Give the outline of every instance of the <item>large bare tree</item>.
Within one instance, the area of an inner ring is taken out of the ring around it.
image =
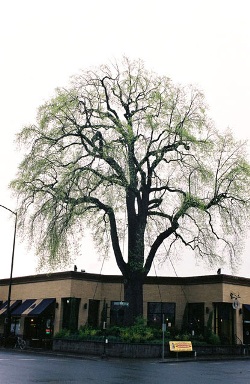
[[[229,131],[221,134],[216,130],[208,117],[203,94],[193,87],[183,87],[173,84],[169,78],[147,71],[141,61],[131,61],[124,57],[121,62],[82,72],[73,78],[67,89],[58,89],[55,96],[39,108],[36,125],[24,127],[18,136],[20,142],[25,144],[27,149],[16,179],[10,184],[18,196],[20,204],[19,211],[20,225],[36,245],[42,262],[52,266],[69,257],[69,246],[75,236],[80,241],[85,228],[92,228],[93,238],[105,254],[108,250],[104,242],[111,244],[116,262],[124,278],[124,300],[129,302],[128,319],[130,323],[143,312],[143,284],[155,258],[163,244],[170,253],[178,243],[190,248],[205,260],[212,261],[229,254],[232,262],[238,258],[249,209],[249,184],[250,168],[247,162],[245,144],[234,140]]]

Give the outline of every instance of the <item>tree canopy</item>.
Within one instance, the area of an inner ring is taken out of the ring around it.
[[[170,253],[178,243],[187,246],[203,259],[212,261],[228,254],[232,262],[238,258],[249,212],[249,187],[250,167],[247,161],[246,144],[235,140],[230,130],[222,133],[216,129],[208,115],[203,93],[194,87],[176,85],[167,77],[158,75],[146,69],[144,63],[125,58],[120,62],[84,71],[74,77],[68,87],[57,89],[54,97],[39,108],[36,123],[23,128],[18,136],[18,141],[26,146],[26,152],[16,178],[11,185],[20,200],[19,212],[20,225],[36,245],[42,261],[52,265],[69,257],[69,246],[74,235],[80,241],[86,227],[92,229],[94,240],[105,254],[111,245],[118,266],[126,281],[134,281],[140,276],[141,282],[147,276],[155,256],[164,243]],[[124,255],[122,244],[125,240],[127,247]]]

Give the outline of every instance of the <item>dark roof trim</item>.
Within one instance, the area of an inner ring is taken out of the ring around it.
[[[12,279],[12,284],[23,284],[39,282],[50,281],[56,281],[70,279],[79,280],[83,280],[97,282],[109,282],[118,283],[123,282],[123,277],[118,275],[104,275],[81,272],[67,271],[65,272],[59,272],[43,274],[32,275],[28,276],[16,277]],[[2,279],[0,282],[0,286],[9,284],[9,279]]]
[[[71,279],[74,280],[80,280],[97,282],[102,283],[118,283],[123,284],[123,276],[119,275],[102,275],[90,273],[82,272],[67,271],[65,272],[61,272],[42,274],[33,275],[13,278],[12,283],[14,285],[43,282],[55,281]],[[160,277],[150,276],[147,277],[144,284],[174,285],[188,285],[211,284],[228,284],[235,285],[250,286],[250,279],[248,278],[234,276],[221,274],[219,275],[211,275],[187,277],[166,277],[158,276]],[[0,282],[0,286],[5,286],[9,284],[9,279],[2,279]]]
[[[190,285],[213,284],[224,284],[237,285],[250,286],[250,279],[246,278],[229,275],[222,274],[218,275],[214,275],[195,276],[189,277],[158,277],[148,276],[146,280],[146,284],[160,284],[165,285],[163,284],[172,285]]]

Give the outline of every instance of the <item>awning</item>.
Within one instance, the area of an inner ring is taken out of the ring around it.
[[[35,299],[28,299],[26,300],[17,308],[12,312],[12,316],[21,316],[23,312],[35,302]]]
[[[243,307],[249,311],[250,311],[250,305],[248,304],[243,304]]]
[[[28,299],[23,302],[14,312],[13,310],[12,316],[36,316],[42,314],[46,309],[51,304],[55,302],[55,298],[49,298],[45,299]]]
[[[5,316],[7,315],[7,311],[8,301],[3,302],[0,306],[0,316]],[[15,311],[15,307],[16,308],[21,304],[21,300],[11,300],[10,303],[10,310],[11,316],[13,311],[14,309]]]

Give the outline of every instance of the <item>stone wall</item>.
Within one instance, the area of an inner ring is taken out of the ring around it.
[[[109,343],[89,341],[66,340],[58,339],[53,339],[53,351],[73,353],[85,355],[92,355],[99,356],[106,355],[112,357],[141,358],[162,358],[162,344],[133,344],[109,342]],[[233,346],[204,346],[194,347],[197,356],[226,355],[241,355],[248,353],[248,350],[241,345],[235,345]],[[176,357],[175,353],[170,354],[168,345],[164,346],[165,355],[164,357]],[[188,353],[179,353],[179,356],[188,356]]]

